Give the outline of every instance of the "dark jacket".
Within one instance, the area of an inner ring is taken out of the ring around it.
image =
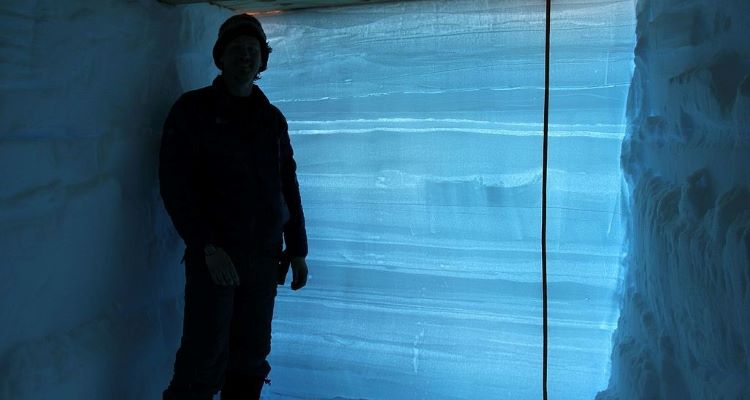
[[[306,256],[308,251],[304,218],[296,173],[296,166],[288,133],[286,120],[280,110],[273,106],[258,87],[254,86],[250,97],[231,96],[219,75],[210,86],[184,93],[173,106],[165,122],[160,151],[159,177],[162,198],[176,229],[185,242],[188,249],[202,249],[208,242],[224,248],[240,249],[260,254],[277,256],[281,251],[282,232],[288,254],[292,256]]]

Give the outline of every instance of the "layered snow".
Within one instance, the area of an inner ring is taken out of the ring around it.
[[[750,399],[750,275],[750,193],[748,188],[750,121],[750,45],[746,39],[750,3],[741,0],[705,1],[640,0],[637,4],[638,44],[636,48],[636,67],[629,97],[629,130],[623,148],[622,163],[631,192],[628,255],[622,312],[616,333],[610,387],[596,399]]]
[[[275,50],[260,85],[287,116],[297,157],[311,244],[309,285],[297,294],[283,288],[279,294],[274,328],[272,385],[263,392],[268,399],[539,399],[542,363],[540,234],[541,137],[544,76],[544,4],[540,1],[467,1],[410,2],[260,16]],[[41,1],[2,3],[0,142],[0,252],[5,255],[0,272],[0,399],[157,399],[168,381],[181,330],[183,271],[179,261],[183,247],[161,205],[156,183],[157,150],[164,116],[179,93],[209,84],[216,73],[210,54],[219,24],[231,13],[211,5],[168,6],[151,1]],[[555,1],[553,30],[549,214],[550,332],[550,392],[555,399],[591,398],[608,383],[612,332],[617,316],[622,236],[619,159],[627,88],[631,79],[634,24],[631,1]],[[702,180],[696,177],[690,193],[700,198]],[[746,107],[740,98],[730,107]]]
[[[259,85],[287,116],[298,163],[311,247],[309,287],[299,293],[280,292],[275,319],[270,398],[442,399],[540,399],[542,382],[541,272],[540,253],[542,122],[544,75],[544,2],[428,1],[340,9],[328,9],[261,17],[275,51]],[[554,2],[549,230],[550,314],[550,392],[554,399],[585,399],[605,388],[609,373],[610,339],[618,313],[615,291],[620,277],[621,234],[619,154],[625,127],[625,100],[631,76],[634,41],[634,11],[630,1]]]

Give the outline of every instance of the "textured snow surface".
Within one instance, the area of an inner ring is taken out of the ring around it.
[[[262,16],[274,51],[260,85],[287,116],[297,157],[311,245],[309,285],[299,294],[280,289],[274,326],[272,385],[263,392],[270,399],[538,399],[541,393],[540,195],[544,33],[543,1],[420,1],[418,2]],[[180,93],[209,84],[216,73],[210,55],[217,28],[230,13],[208,4],[172,7],[152,1],[6,1],[0,7],[0,73],[0,252],[3,256],[0,281],[0,399],[155,399],[168,382],[181,328],[183,272],[179,260],[183,247],[162,207],[156,185],[157,144],[168,108]],[[618,313],[615,291],[620,280],[621,241],[619,160],[627,88],[631,80],[634,24],[631,1],[556,1],[553,34],[549,215],[550,331],[550,391],[555,399],[584,399],[607,387],[611,335]]]
[[[179,93],[211,80],[215,71],[209,55],[217,25],[230,13],[213,6],[173,8],[150,1],[75,1],[41,0],[0,3],[0,163],[0,352],[0,399],[156,399],[169,380],[174,351],[180,334],[184,277],[180,264],[181,246],[162,207],[156,184],[157,151],[164,117]]]
[[[636,50],[636,67],[629,97],[629,131],[624,143],[622,162],[631,191],[631,221],[628,227],[629,246],[622,311],[614,341],[612,372],[609,389],[596,398],[602,399],[750,399],[750,275],[750,190],[748,186],[750,122],[750,44],[747,40],[747,22],[750,17],[750,3],[743,0],[706,1],[642,0],[637,3],[638,44]]]

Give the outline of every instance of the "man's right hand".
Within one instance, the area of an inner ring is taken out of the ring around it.
[[[229,255],[220,247],[215,247],[216,250],[213,254],[205,256],[205,261],[212,279],[215,284],[225,286],[238,286],[240,283],[236,269]]]

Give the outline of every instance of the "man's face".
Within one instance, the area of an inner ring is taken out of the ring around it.
[[[260,43],[256,37],[242,35],[232,40],[225,48],[223,54],[220,59],[222,66],[222,73],[233,80],[240,82],[252,82],[254,78],[257,74],[261,64],[261,51]]]

